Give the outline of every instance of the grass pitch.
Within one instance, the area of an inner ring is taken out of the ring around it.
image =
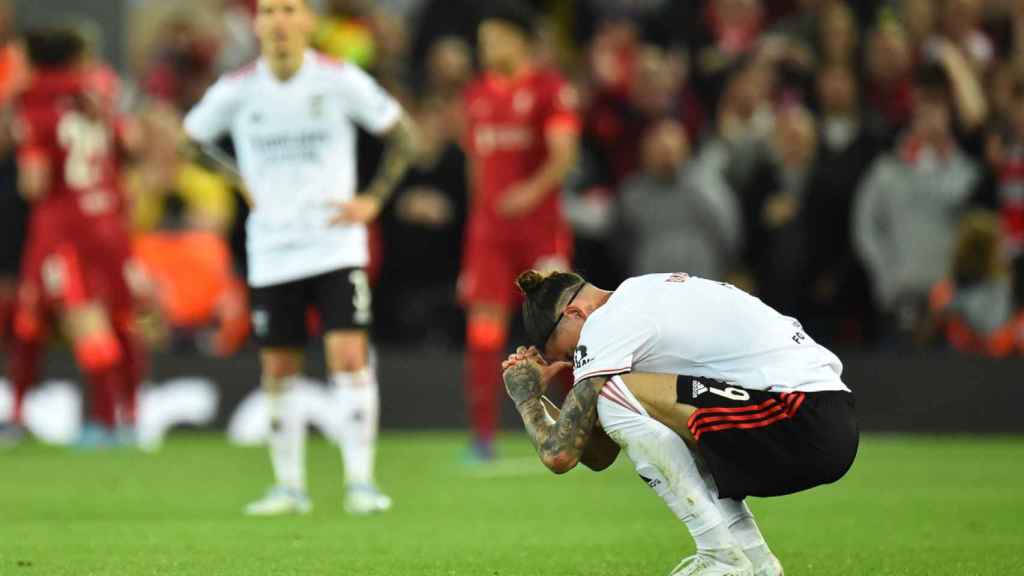
[[[462,436],[425,434],[385,435],[380,450],[378,479],[397,502],[393,512],[373,518],[349,518],[341,510],[341,464],[336,448],[315,440],[309,450],[310,487],[316,508],[311,516],[253,520],[240,515],[243,504],[262,493],[271,475],[264,450],[232,447],[219,437],[187,434],[174,437],[161,453],[152,455],[123,451],[83,453],[28,444],[0,454],[0,576],[96,575],[297,575],[302,574],[444,576],[583,576],[662,575],[693,548],[684,528],[635,474],[624,456],[605,474],[579,470],[558,478],[541,468],[524,436],[507,436],[501,444],[504,464],[474,469],[459,463]],[[852,472],[840,483],[791,497],[750,502],[761,526],[789,576],[1024,575],[1024,439],[866,437]]]

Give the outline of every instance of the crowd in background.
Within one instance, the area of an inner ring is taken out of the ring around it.
[[[610,289],[631,274],[679,271],[729,281],[803,321],[807,330],[822,343],[855,346],[945,345],[991,356],[1024,353],[1024,3],[1011,0],[631,0],[534,0],[545,21],[537,43],[539,60],[571,78],[580,91],[583,144],[578,166],[564,188],[564,202],[576,235],[576,268],[593,283]],[[181,118],[218,75],[253,60],[258,49],[249,31],[255,0],[186,3],[137,1],[125,103],[146,145],[125,175],[138,237],[135,250],[161,289],[163,308],[175,327],[168,342],[226,353],[245,340],[243,205],[232,176],[178,155]],[[395,344],[461,345],[464,324],[455,294],[469,194],[461,142],[462,88],[474,77],[478,0],[321,0],[323,18],[314,38],[318,49],[367,69],[410,110],[423,136],[417,162],[375,228],[375,340]],[[0,100],[14,101],[16,35],[3,18],[5,52],[0,55]],[[15,222],[11,160],[1,172],[4,222]],[[361,175],[372,175],[378,147],[369,137],[361,139]],[[20,231],[14,224],[4,224],[5,250]]]

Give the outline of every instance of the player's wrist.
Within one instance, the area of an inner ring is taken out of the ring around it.
[[[541,401],[542,394],[538,391],[535,395],[532,394],[522,399],[518,399],[514,400],[516,408],[521,414],[525,410],[532,410],[535,406],[543,409],[543,405]]]

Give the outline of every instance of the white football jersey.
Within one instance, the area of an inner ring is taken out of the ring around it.
[[[249,282],[254,288],[284,283],[343,268],[365,266],[369,258],[366,226],[329,226],[329,219],[338,211],[334,204],[353,198],[356,192],[356,123],[375,135],[392,129],[402,113],[399,104],[358,67],[341,63],[309,50],[299,71],[285,83],[277,79],[263,60],[219,79],[184,120],[187,136],[200,143],[211,143],[229,133],[233,139],[241,174],[255,204],[247,222],[249,269]]]
[[[574,359],[576,382],[599,375],[608,376],[635,371],[711,378],[747,389],[780,392],[850,391],[841,380],[842,363],[834,354],[811,339],[796,320],[782,315],[756,298],[733,286],[683,274],[656,274],[637,277],[625,281],[585,322]]]

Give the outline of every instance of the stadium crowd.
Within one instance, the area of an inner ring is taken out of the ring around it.
[[[571,78],[580,95],[583,148],[562,199],[575,233],[575,266],[597,285],[614,286],[628,275],[678,270],[731,282],[758,295],[775,308],[803,319],[808,331],[827,346],[944,346],[991,356],[1024,355],[1024,5],[1012,0],[644,0],[533,0],[543,20],[538,39],[540,60]],[[242,66],[258,54],[250,29],[256,1],[180,2],[145,0],[134,3],[128,66],[119,71],[123,108],[138,145],[121,175],[129,199],[135,257],[146,271],[162,320],[143,324],[149,337],[168,347],[228,355],[245,343],[248,327],[244,278],[244,204],[235,178],[219,166],[180,155],[181,119],[219,74]],[[456,294],[470,196],[462,148],[463,89],[475,74],[478,0],[323,0],[315,44],[321,51],[365,68],[413,114],[422,135],[417,161],[374,229],[375,341],[392,344],[462,346],[465,321]],[[0,131],[1,320],[9,332],[27,207],[17,194],[14,131],[28,66],[8,2],[0,16],[0,97],[6,129]],[[379,151],[372,138],[361,138],[360,175],[371,176]]]

